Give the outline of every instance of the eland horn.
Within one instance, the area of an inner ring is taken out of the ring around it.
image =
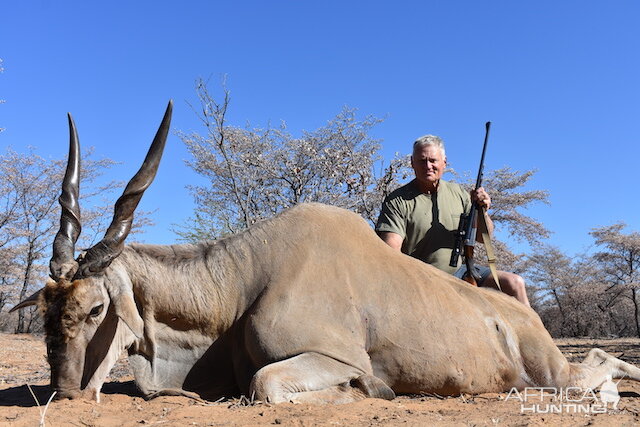
[[[80,159],[78,134],[72,116],[68,114],[70,136],[69,151],[67,165],[62,185],[62,191],[59,201],[61,209],[60,227],[53,242],[53,253],[50,262],[50,268],[51,276],[54,280],[58,280],[66,275],[75,265],[74,257],[76,243],[81,231],[79,199]]]
[[[158,130],[141,167],[127,185],[123,193],[115,204],[113,219],[102,240],[89,249],[81,260],[74,279],[79,279],[98,274],[108,267],[111,263],[123,250],[125,240],[131,230],[134,212],[144,192],[152,182],[158,169],[170,126],[173,102],[171,100],[168,105],[161,124]]]

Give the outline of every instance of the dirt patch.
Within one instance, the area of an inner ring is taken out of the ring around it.
[[[257,404],[249,405],[242,400],[203,404],[183,397],[163,397],[148,401],[142,400],[134,385],[124,357],[118,363],[104,386],[100,404],[87,401],[54,401],[47,410],[45,421],[47,426],[137,426],[144,425],[183,426],[187,425],[226,426],[291,425],[300,426],[333,425],[356,426],[437,425],[483,426],[512,425],[631,426],[640,424],[640,384],[624,380],[618,384],[620,399],[617,410],[609,409],[601,414],[573,413],[565,408],[562,413],[534,413],[523,411],[518,399],[505,393],[443,398],[436,396],[402,396],[390,401],[371,399],[344,405],[305,405],[283,404],[279,405]],[[50,395],[48,365],[45,358],[45,347],[41,338],[27,335],[14,335],[0,334],[0,425],[19,426],[37,426],[41,420],[40,410],[30,392],[27,383],[43,406]],[[570,361],[580,361],[592,347],[598,347],[640,367],[640,339],[597,340],[589,339],[568,339],[556,341],[560,348]]]

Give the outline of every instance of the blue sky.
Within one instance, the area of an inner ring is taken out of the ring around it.
[[[457,170],[475,174],[486,120],[493,122],[486,169],[508,166],[518,170],[538,169],[529,187],[549,190],[551,206],[535,206],[527,212],[555,232],[549,242],[572,254],[590,247],[589,229],[622,220],[638,231],[640,204],[633,191],[640,153],[638,122],[640,115],[640,1],[312,1],[153,1],[107,2],[28,0],[3,5],[0,32],[0,53],[5,71],[0,76],[0,127],[0,151],[9,146],[24,153],[30,144],[44,157],[63,157],[68,139],[66,111],[73,112],[83,146],[95,146],[97,155],[124,162],[110,171],[110,178],[128,180],[140,164],[170,98],[175,102],[172,129],[184,131],[203,131],[187,102],[196,102],[194,84],[198,77],[210,78],[213,91],[225,74],[232,98],[230,122],[263,126],[285,120],[292,132],[317,129],[347,105],[359,109],[360,114],[387,118],[373,133],[383,140],[383,154],[388,160],[396,152],[406,153],[413,139],[428,132],[445,138],[449,160]],[[190,157],[179,138],[171,134],[158,177],[141,202],[142,209],[155,210],[156,226],[143,237],[146,242],[171,243],[177,238],[168,228],[189,218],[194,207],[185,185],[202,182],[183,162]]]

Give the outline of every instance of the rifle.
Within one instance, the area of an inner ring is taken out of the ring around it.
[[[467,270],[463,279],[476,287],[480,278],[477,274],[474,267],[474,249],[476,240],[477,224],[476,226],[479,208],[476,203],[472,203],[469,213],[461,215],[460,221],[449,265],[455,268],[458,264],[459,255],[463,254]],[[491,122],[486,122],[486,130],[478,174],[476,182],[475,189],[480,188],[482,184],[484,161],[488,140]]]

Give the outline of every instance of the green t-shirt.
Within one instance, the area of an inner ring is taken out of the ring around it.
[[[450,267],[449,264],[461,215],[468,212],[471,206],[470,195],[460,185],[440,180],[437,192],[433,194],[425,194],[420,191],[415,180],[397,189],[386,198],[376,225],[376,231],[385,232],[393,232],[403,237],[402,252],[419,259],[451,274],[455,272],[458,267]]]

